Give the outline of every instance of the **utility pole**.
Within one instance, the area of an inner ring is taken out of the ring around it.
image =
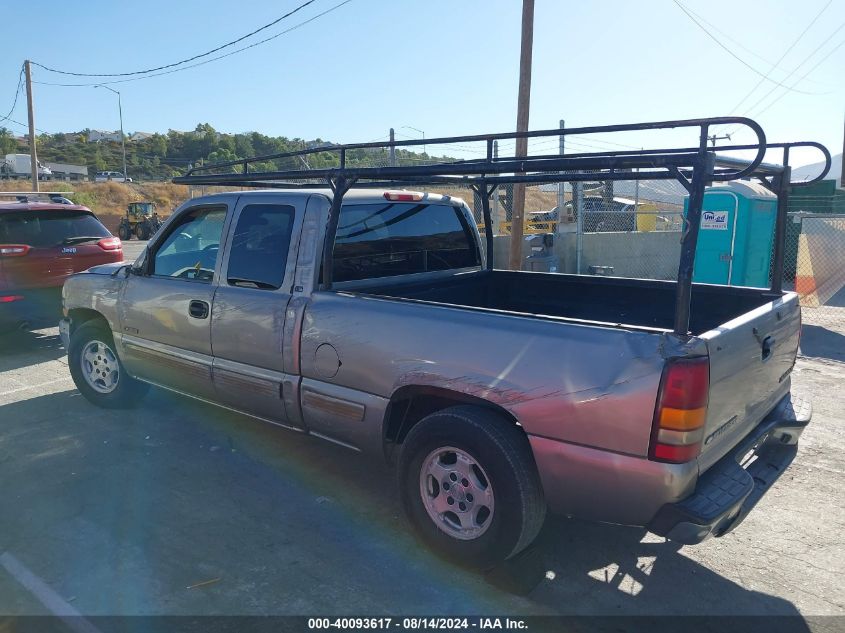
[[[561,180],[558,185],[557,201],[558,213],[558,221],[557,225],[558,227],[562,224],[565,199],[564,193],[565,187],[565,183]],[[559,153],[562,157],[565,152],[565,138],[562,133],[559,137]],[[561,119],[559,123],[560,129],[563,130],[565,126],[565,121]]]
[[[711,144],[714,148],[716,145],[716,140],[731,140],[731,135],[728,133],[722,136],[718,136],[714,133],[713,135],[708,136],[708,138],[711,142]]]
[[[517,132],[523,132],[528,131],[533,43],[534,0],[523,0],[522,15],[520,66],[517,119]],[[523,219],[525,207],[525,183],[515,183],[514,187],[509,264],[509,268],[513,270],[521,270],[522,264]],[[527,138],[516,138],[516,145],[515,156],[519,158],[527,155]]]
[[[425,137],[425,133],[424,131],[414,127],[405,125],[406,126],[402,126],[402,128],[409,129],[418,132],[422,135],[423,145],[423,151],[424,155],[426,152]]]
[[[395,146],[393,145],[395,141],[395,133],[393,128],[391,127],[389,131],[390,148],[389,149],[389,166],[393,167],[396,166],[396,159]]]
[[[493,191],[492,210],[492,214],[493,228],[494,232],[500,231],[502,222],[500,204],[499,190],[497,186]],[[499,153],[498,140],[493,140],[493,156],[494,162],[498,160]]]
[[[583,183],[579,181],[572,183],[572,196],[573,208],[576,215],[576,274],[581,274],[581,264],[583,248],[584,219],[583,190]]]
[[[27,98],[28,122],[30,150],[32,188],[33,192],[39,192],[37,153],[34,118],[34,110],[30,61],[25,59],[25,75]]]
[[[845,189],[845,129],[843,132],[843,147],[842,162],[842,166],[840,178],[840,188]]]

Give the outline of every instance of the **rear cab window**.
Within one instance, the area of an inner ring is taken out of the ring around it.
[[[6,213],[0,213],[0,244],[26,244],[33,248],[45,248],[58,246],[82,237],[103,238],[108,237],[112,235],[92,213],[85,211],[53,210],[41,210]]]
[[[333,278],[336,282],[351,281],[472,267],[480,265],[480,254],[477,239],[461,208],[448,204],[386,201],[377,203],[343,205],[340,214],[333,256],[334,262]]]
[[[295,208],[289,205],[275,204],[250,204],[243,207],[238,217],[233,236],[226,275],[227,283],[234,286],[274,290],[280,288],[284,280],[295,215]]]

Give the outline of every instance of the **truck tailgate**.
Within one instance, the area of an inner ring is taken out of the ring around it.
[[[759,307],[701,335],[707,345],[710,358],[710,390],[703,444],[699,464],[702,472],[709,468],[747,435],[789,390],[791,372],[797,353],[801,321],[797,294],[787,292],[783,297]]]

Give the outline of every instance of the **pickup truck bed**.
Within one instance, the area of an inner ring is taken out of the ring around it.
[[[363,293],[388,297],[411,299],[467,307],[573,320],[672,331],[676,283],[663,281],[493,270],[484,270],[433,279],[395,282],[371,281],[338,287],[354,288]],[[693,288],[690,329],[693,335],[699,335],[771,301],[772,295],[768,289],[745,288],[697,284]]]

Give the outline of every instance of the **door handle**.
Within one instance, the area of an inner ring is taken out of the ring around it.
[[[762,352],[761,357],[763,361],[767,360],[772,354],[772,349],[776,343],[776,339],[772,336],[766,336],[761,343],[761,350]]]
[[[201,319],[207,318],[209,314],[209,305],[207,302],[199,300],[192,300],[189,304],[189,315],[194,318]]]

